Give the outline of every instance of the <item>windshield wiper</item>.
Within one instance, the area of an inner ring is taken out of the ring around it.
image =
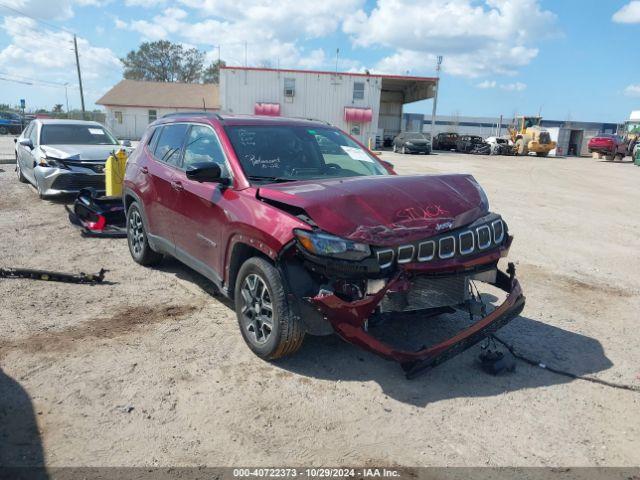
[[[297,179],[281,177],[271,176],[262,176],[250,175],[246,177],[249,178],[247,179],[254,181],[268,181],[276,183],[297,181]]]

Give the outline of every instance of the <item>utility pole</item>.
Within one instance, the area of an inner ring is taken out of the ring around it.
[[[65,92],[66,106],[67,116],[68,118],[69,110],[68,91],[68,86],[69,84],[68,82],[64,84]]]
[[[437,109],[437,102],[439,89],[440,73],[441,65],[443,60],[443,56],[438,56],[437,59],[436,73],[437,77],[435,88],[431,121],[431,142],[433,147],[434,136],[435,122],[436,113]]]
[[[338,70],[339,52],[339,48],[336,48],[336,63],[335,72],[337,76]]]
[[[74,34],[73,40],[74,44],[75,55],[78,77],[80,94],[81,102],[82,115],[83,121],[85,118],[85,104],[84,99],[82,82],[80,65],[79,58],[76,35]]]

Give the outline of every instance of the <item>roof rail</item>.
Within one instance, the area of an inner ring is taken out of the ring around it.
[[[298,116],[294,117],[287,117],[290,118],[302,120],[317,122],[332,126],[332,125],[330,122],[323,120],[310,117],[301,117]]]
[[[180,111],[178,112],[173,112],[165,114],[160,118],[167,118],[185,116],[194,116],[192,115],[201,116],[213,117],[222,120],[222,118],[217,112],[209,111]]]

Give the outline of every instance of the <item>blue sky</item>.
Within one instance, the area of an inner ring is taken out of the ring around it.
[[[339,69],[350,71],[368,70],[399,74],[434,75],[435,57],[442,54],[444,58],[438,113],[477,116],[491,116],[541,112],[545,118],[621,122],[640,107],[640,71],[636,54],[640,32],[640,0],[329,0],[309,2],[298,0],[262,0],[250,2],[239,0],[0,0],[0,103],[16,104],[20,98],[26,98],[28,107],[37,108],[65,102],[65,87],[43,83],[67,83],[71,109],[80,104],[70,35],[56,27],[66,28],[78,35],[87,106],[93,108],[95,100],[122,77],[118,59],[145,40],[166,39],[205,50],[209,60],[217,59],[217,45],[227,64],[243,64],[246,41],[249,65],[321,69],[334,69],[336,48],[340,48]],[[419,102],[405,107],[408,112],[431,113],[431,102]],[[22,17],[7,6],[36,18]]]

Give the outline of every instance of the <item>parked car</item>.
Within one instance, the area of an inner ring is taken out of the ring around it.
[[[22,130],[23,125],[23,121],[21,117],[17,114],[12,112],[0,112],[0,134],[4,135],[7,134],[19,134]]]
[[[104,168],[106,159],[114,149],[119,148],[120,144],[109,130],[97,122],[70,120],[34,119],[16,141],[15,148],[17,177],[22,182],[29,182],[35,186],[41,198],[63,194],[76,193],[82,188],[92,187],[102,192],[105,188]]]
[[[622,136],[610,134],[601,134],[590,139],[588,143],[588,148],[593,157],[598,159],[604,156],[608,162],[617,158],[623,159],[626,155],[628,146],[625,142]]]
[[[462,135],[457,139],[455,149],[457,152],[468,153],[478,146],[484,143],[482,137],[474,135]]]
[[[394,138],[392,146],[393,151],[405,154],[410,153],[423,153],[427,154],[431,153],[431,142],[424,134],[417,132],[402,132]]]
[[[438,134],[434,137],[433,146],[433,150],[454,150],[456,147],[456,143],[459,137],[458,133],[448,132],[443,132]]]
[[[492,136],[485,139],[485,143],[487,143],[490,147],[490,155],[504,155],[510,153],[513,148],[513,143],[509,138]]]
[[[132,259],[147,267],[159,263],[164,255],[175,257],[212,281],[234,304],[240,330],[249,348],[263,359],[275,359],[298,351],[306,334],[321,335],[336,333],[347,341],[403,364],[409,377],[469,347],[513,318],[525,305],[512,265],[506,274],[497,270],[497,261],[508,253],[512,239],[501,216],[490,212],[486,195],[472,176],[464,174],[397,176],[390,166],[344,132],[324,123],[298,119],[186,113],[152,122],[128,161],[124,182],[124,202],[127,213],[128,244]],[[503,304],[450,341],[416,351],[403,351],[381,342],[368,332],[368,319],[376,312],[423,310],[433,314],[454,306],[475,305],[469,289],[471,280],[484,281],[509,292]]]

